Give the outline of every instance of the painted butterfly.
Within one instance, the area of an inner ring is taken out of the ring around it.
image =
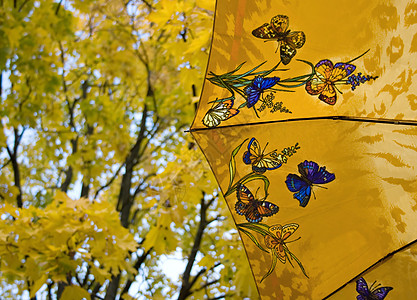
[[[357,300],[381,300],[385,298],[389,291],[390,292],[393,288],[391,287],[377,287],[381,285],[379,284],[375,286],[374,287],[375,282],[374,282],[369,289],[368,286],[364,278],[362,277],[356,281],[356,291],[360,294],[357,296]]]
[[[308,93],[312,95],[319,95],[319,99],[330,105],[334,105],[336,102],[336,94],[335,83],[350,75],[356,68],[354,65],[346,63],[338,63],[334,65],[331,61],[326,59],[327,60],[322,60],[316,64],[315,69],[315,76],[310,80],[306,84],[305,88]]]
[[[208,111],[205,115],[202,121],[205,126],[210,127],[214,127],[218,126],[221,122],[222,121],[226,120],[234,116],[239,113],[239,110],[231,108],[235,102],[231,99],[218,103],[213,105],[214,106],[210,109]]]
[[[281,79],[278,77],[273,77],[265,78],[258,76],[252,82],[252,83],[245,88],[244,91],[247,97],[247,107],[250,108],[255,105],[258,101],[261,95],[265,90],[270,88],[274,86]]]
[[[249,222],[253,223],[257,223],[261,221],[263,217],[271,216],[275,214],[279,211],[279,207],[271,202],[259,200],[255,198],[248,188],[242,184],[238,184],[236,192],[238,201],[236,202],[235,207],[236,212],[240,215],[244,215]]]
[[[296,31],[292,32],[289,30],[287,30],[289,25],[289,20],[288,16],[282,15],[277,15],[271,19],[270,24],[266,23],[252,31],[252,34],[256,37],[263,39],[276,39],[278,43],[280,50],[280,54],[281,60],[283,64],[287,65],[296,54],[296,49],[300,48],[304,45],[306,38],[304,32],[300,31]]]
[[[279,259],[283,263],[285,263],[287,255],[285,251],[286,246],[285,243],[286,239],[288,238],[298,229],[299,225],[295,223],[291,223],[283,226],[279,225],[274,225],[269,228],[269,230],[275,237],[269,235],[265,235],[265,243],[266,247],[270,249],[274,248],[275,249]]]
[[[300,201],[300,206],[305,207],[308,203],[310,199],[313,185],[329,183],[335,179],[335,175],[326,171],[325,167],[319,167],[316,162],[306,160],[298,165],[298,169],[301,177],[295,174],[289,174],[287,177],[285,182],[289,190],[294,193],[293,197]]]
[[[282,164],[281,160],[280,160],[276,150],[274,150],[266,154],[264,154],[265,149],[261,150],[259,143],[254,137],[248,142],[248,150],[244,152],[243,159],[244,163],[249,165],[250,163],[252,166],[252,170],[256,173],[261,174],[266,172],[266,170],[273,170],[279,168]],[[264,147],[266,148],[268,144]]]

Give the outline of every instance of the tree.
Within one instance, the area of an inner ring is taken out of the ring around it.
[[[214,1],[89,1],[0,1],[0,27],[1,109],[0,197],[2,204],[0,247],[3,298],[29,294],[34,299],[42,295],[51,299],[74,299],[74,295],[94,299],[138,298],[218,299],[235,295],[239,298],[256,295],[248,265],[229,214],[206,164],[185,130],[192,120],[196,95],[201,89],[208,53]],[[161,271],[161,260],[168,255],[181,256],[185,263],[180,282],[171,282]]]

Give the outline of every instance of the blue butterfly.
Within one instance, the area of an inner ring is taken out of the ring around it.
[[[360,294],[357,296],[357,300],[382,300],[385,298],[389,291],[390,291],[394,288],[391,287],[377,287],[381,285],[379,284],[375,286],[374,287],[375,282],[374,282],[369,289],[368,286],[364,278],[362,277],[356,281],[356,291]]]
[[[258,101],[261,95],[265,90],[270,88],[277,84],[280,79],[279,77],[272,77],[266,78],[258,76],[252,81],[251,85],[248,85],[244,90],[244,91],[247,96],[247,107],[250,108],[255,105]]]
[[[308,203],[310,199],[313,185],[329,183],[335,179],[335,175],[326,171],[326,167],[321,167],[315,162],[306,160],[298,165],[298,169],[301,177],[295,174],[289,174],[287,177],[285,182],[289,190],[294,193],[293,197],[300,201],[300,206],[305,207]]]

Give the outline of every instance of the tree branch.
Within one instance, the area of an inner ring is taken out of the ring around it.
[[[204,231],[207,226],[207,210],[212,201],[206,203],[204,198],[205,194],[204,192],[200,203],[201,208],[200,209],[200,221],[195,238],[194,239],[194,243],[190,255],[189,255],[187,264],[183,274],[182,285],[179,293],[178,300],[183,300],[187,298],[191,293],[192,284],[196,283],[196,279],[190,282],[191,275],[191,271],[195,261],[198,252],[200,248],[201,243]],[[196,276],[196,278],[207,270],[203,269],[198,273],[202,273]]]
[[[55,15],[58,15],[59,10],[61,6],[63,0],[60,0],[60,1],[57,6],[55,13]]]
[[[132,181],[133,169],[136,161],[139,159],[138,156],[142,141],[143,142],[146,129],[146,122],[148,115],[148,108],[146,104],[144,104],[141,121],[138,134],[135,145],[131,149],[124,163],[125,165],[125,173],[122,178],[122,180],[117,206],[117,210],[121,212],[121,222],[123,226],[127,228],[128,224],[129,215],[132,204],[132,198],[130,192]]]
[[[18,188],[19,192],[19,193],[16,198],[17,202],[17,206],[21,209],[23,205],[22,196],[22,192],[20,176],[20,172],[19,165],[17,161],[17,157],[18,149],[21,140],[25,130],[24,126],[20,134],[19,134],[17,128],[13,128],[14,136],[14,140],[13,149],[10,149],[8,145],[6,145],[6,149],[9,155],[13,170],[14,178],[14,185]]]
[[[134,266],[133,266],[135,270],[139,270],[139,269],[144,262],[145,262],[146,258],[149,254],[151,252],[152,248],[146,252],[141,255],[136,262]],[[134,280],[128,279],[120,295],[121,298],[123,298],[123,295],[126,294],[129,290]]]
[[[111,185],[117,177],[119,173],[124,165],[124,164],[125,163],[121,164],[117,171],[115,173],[106,184],[98,189],[95,194],[94,199],[96,199],[99,193],[103,190]]]

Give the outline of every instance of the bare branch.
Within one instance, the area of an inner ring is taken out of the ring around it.
[[[144,262],[145,262],[146,258],[152,250],[152,248],[150,249],[139,257],[134,266],[133,266],[135,270],[139,270],[139,269]],[[120,295],[121,298],[123,298],[123,295],[126,294],[129,290],[134,280],[128,279]]]
[[[61,6],[63,0],[60,0],[60,1],[57,6],[55,13],[55,15],[58,15],[59,10]]]
[[[120,166],[115,173],[106,184],[102,186],[97,190],[95,194],[94,199],[96,199],[99,193],[103,190],[110,186],[114,181],[117,177],[119,173],[124,165],[124,163],[120,165]]]
[[[205,193],[203,193],[200,203],[201,208],[200,209],[200,221],[194,241],[193,247],[192,247],[185,270],[183,274],[182,285],[179,293],[178,300],[183,300],[187,298],[192,293],[191,289],[193,284],[195,284],[196,280],[207,270],[202,268],[190,283],[191,271],[195,261],[198,252],[200,248],[201,243],[204,231],[207,226],[207,213],[208,207],[214,202],[211,200],[206,203],[205,198]]]

